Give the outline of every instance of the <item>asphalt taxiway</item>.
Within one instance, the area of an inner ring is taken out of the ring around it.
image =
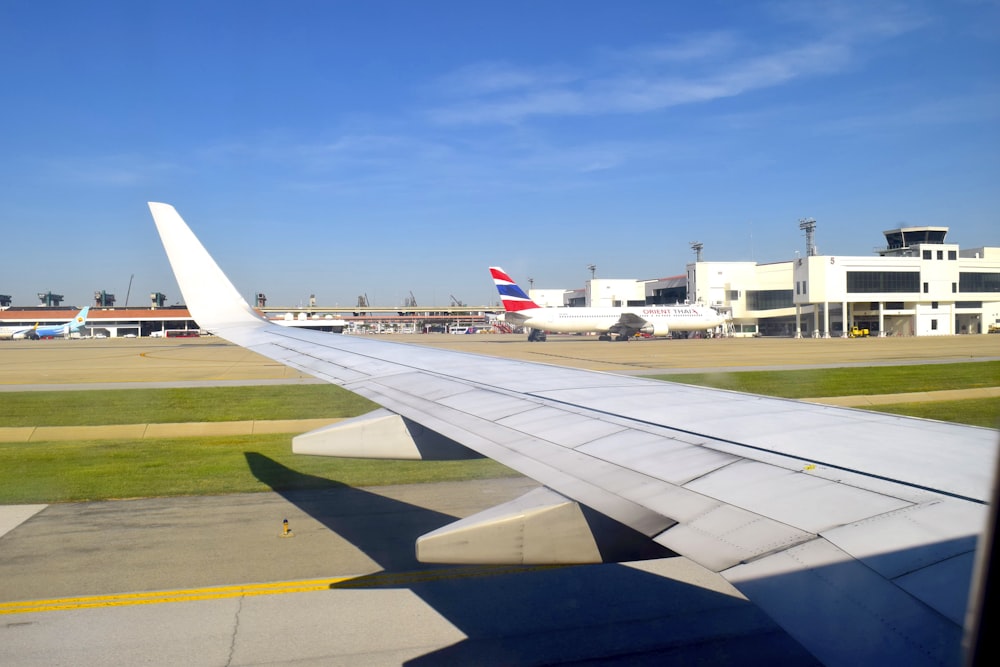
[[[426,566],[415,562],[413,544],[417,536],[459,517],[521,495],[536,485],[528,479],[514,479],[362,489],[343,488],[314,492],[62,504],[45,507],[0,540],[0,665],[100,664],[209,665],[435,665],[442,664],[525,665],[576,662],[599,664],[747,664],[748,660],[773,664],[810,664],[809,656],[762,613],[717,576],[679,558],[624,565],[540,568]],[[284,537],[283,520],[288,520],[293,537]],[[249,461],[250,466],[267,469],[267,461]]]
[[[536,485],[531,479],[512,479],[360,489],[345,486],[321,491],[78,503],[0,509],[0,665],[188,664],[193,665],[418,665],[665,664],[813,664],[811,656],[719,577],[679,557],[631,564],[549,568],[431,567],[414,561],[415,538],[446,523],[519,496]],[[615,371],[797,365],[980,360],[1000,356],[1000,341],[987,337],[950,337],[951,345],[913,339],[798,341],[642,341],[612,345],[578,338],[539,344],[465,336],[435,336],[420,343]],[[118,341],[47,341],[1,347],[0,386],[70,385],[81,382],[145,386],[146,382],[212,383],[309,381],[284,367],[211,339],[183,342],[130,339]],[[263,480],[280,472],[272,460],[248,452],[247,465]],[[294,536],[282,536],[285,518]]]

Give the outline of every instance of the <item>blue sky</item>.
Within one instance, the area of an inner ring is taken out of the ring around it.
[[[702,241],[706,260],[771,262],[791,259],[805,243],[797,221],[813,216],[820,253],[866,255],[882,241],[881,231],[902,225],[946,225],[963,248],[1000,244],[1000,3],[984,0],[882,2],[546,1],[184,2],[0,2],[0,293],[13,295],[15,305],[35,305],[37,291],[64,293],[67,304],[85,305],[102,288],[133,305],[145,305],[152,290],[180,298],[144,202],[163,201],[174,204],[245,295],[263,290],[271,305],[298,305],[314,293],[320,305],[351,305],[364,293],[374,305],[398,305],[412,292],[420,305],[496,302],[487,267],[498,263],[520,281],[548,288],[582,288],[594,263],[600,278],[654,278],[683,273],[692,241]]]

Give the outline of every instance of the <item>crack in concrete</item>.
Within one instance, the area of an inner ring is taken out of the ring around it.
[[[236,648],[236,644],[240,623],[240,618],[242,610],[242,606],[245,596],[240,596],[238,599],[238,605],[235,613],[233,631],[232,629],[231,641],[225,667],[229,667],[232,663]]]

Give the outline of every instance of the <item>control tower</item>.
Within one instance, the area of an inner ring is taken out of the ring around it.
[[[886,239],[886,248],[876,248],[875,252],[881,256],[900,257],[912,256],[916,247],[922,245],[940,245],[945,243],[945,238],[949,230],[949,227],[927,226],[917,226],[913,227],[904,227],[882,232]]]

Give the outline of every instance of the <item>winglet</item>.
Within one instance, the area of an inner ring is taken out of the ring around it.
[[[490,271],[504,307],[507,312],[514,312],[540,308],[513,280],[501,267],[490,267]]]
[[[203,328],[214,331],[228,327],[264,322],[245,301],[174,208],[169,204],[149,202],[149,207],[185,302],[194,320]]]

